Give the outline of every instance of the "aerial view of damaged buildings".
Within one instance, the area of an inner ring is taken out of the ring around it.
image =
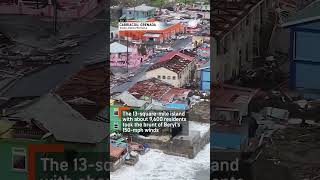
[[[319,132],[318,114],[320,106],[318,99],[319,95],[320,84],[317,79],[320,73],[318,65],[320,56],[319,51],[320,34],[318,18],[320,5],[319,1],[257,0],[222,1],[214,0],[209,20],[205,3],[194,3],[187,5],[173,5],[159,9],[145,4],[132,8],[122,9],[120,17],[146,19],[155,19],[166,23],[162,29],[155,32],[136,32],[131,34],[117,31],[117,27],[111,27],[110,38],[114,40],[111,46],[112,84],[113,102],[144,109],[183,109],[190,112],[189,122],[210,122],[211,132],[210,141],[211,151],[228,151],[245,152],[251,155],[246,158],[256,161],[264,161],[268,157],[286,162],[288,160],[273,151],[275,146],[279,146],[278,150],[287,151],[281,144],[287,140],[279,137],[286,137],[289,142],[291,133],[303,134],[310,133],[310,137],[303,144],[293,146],[307,153],[303,146],[309,147],[312,143],[312,137],[316,137],[316,132],[308,132],[310,127]],[[158,148],[156,139],[161,137],[139,137],[134,140],[141,143],[141,151],[147,147]],[[210,104],[211,115],[210,121],[201,119],[203,103],[208,102],[209,89],[213,97]],[[289,167],[290,172],[300,177],[312,176],[311,170],[300,169]],[[192,158],[196,153],[190,153],[176,148],[164,147],[163,151],[174,154],[186,154]],[[114,162],[120,162],[121,153],[126,154],[124,149],[116,149],[116,145],[111,145],[111,151],[119,153],[114,154]],[[184,139],[193,139],[191,131],[193,125],[189,123],[189,136]],[[115,6],[110,9],[114,12],[119,11],[119,6]],[[293,154],[292,158],[300,156],[298,152]],[[144,148],[143,143],[150,144]],[[195,149],[200,148],[190,145]],[[262,152],[262,147],[266,147]]]
[[[80,60],[85,61],[85,57],[96,57],[98,45],[105,51],[105,43],[100,42],[105,33],[85,37],[74,34],[62,33],[55,45],[37,44],[41,41],[49,42],[47,37],[37,37],[31,44],[29,36],[17,33],[11,29],[15,23],[19,23],[18,18],[34,16],[52,26],[52,22],[47,20],[54,16],[53,5],[45,1],[25,1],[3,0],[0,4],[1,23],[0,37],[0,140],[2,164],[10,164],[0,170],[0,174],[6,179],[25,179],[28,174],[20,172],[26,170],[27,144],[32,143],[64,142],[71,149],[87,151],[99,151],[105,144],[109,123],[105,115],[111,103],[110,122],[119,121],[117,107],[125,105],[141,109],[176,109],[188,111],[189,123],[178,135],[163,134],[133,137],[128,142],[111,123],[111,140],[109,148],[114,171],[124,163],[133,164],[137,161],[138,154],[128,157],[129,151],[136,151],[142,154],[149,148],[160,149],[167,153],[193,158],[209,140],[211,150],[248,152],[255,161],[272,161],[276,164],[289,165],[285,162],[295,162],[295,166],[288,167],[297,179],[313,178],[318,175],[320,167],[314,168],[320,161],[314,149],[319,149],[318,137],[319,131],[320,87],[319,78],[320,6],[319,0],[239,0],[235,1],[219,0],[210,1],[212,6],[211,13],[208,3],[171,4],[165,7],[169,2],[163,3],[161,9],[151,4],[141,4],[130,7],[116,6],[111,7],[112,22],[110,28],[110,58],[111,74],[110,81],[111,101],[107,102],[105,78],[105,60],[108,53],[103,54],[103,61],[93,61],[78,69]],[[58,17],[72,19],[93,16],[90,12],[100,7],[102,1],[86,0],[76,3],[65,0],[58,0],[62,5],[58,12]],[[125,33],[117,30],[117,23],[120,18],[162,21],[163,25],[161,30]],[[166,143],[168,139],[183,144],[180,148]],[[9,19],[5,25],[5,17],[9,14],[17,15],[14,22]],[[73,132],[61,128],[61,124],[74,128]],[[315,162],[307,168],[300,168],[305,162]],[[64,71],[76,70],[69,73],[56,73],[57,69]],[[80,47],[83,51],[71,51],[75,47]],[[46,36],[47,29],[40,32]],[[96,27],[89,23],[90,28]],[[281,152],[287,156],[280,156]],[[89,39],[83,42],[84,37]],[[163,145],[158,147],[160,141]]]
[[[201,149],[209,143],[209,112],[210,104],[209,100],[210,90],[210,21],[209,2],[186,4],[174,4],[170,9],[155,7],[144,4],[124,8],[117,6],[111,7],[112,22],[110,29],[110,57],[111,75],[110,80],[111,102],[110,122],[111,130],[110,155],[112,163],[112,171],[117,170],[123,164],[133,165],[139,160],[137,152],[143,154],[150,148],[162,150],[165,154],[194,158]],[[127,136],[121,133],[121,125],[118,108],[122,106],[127,106],[144,110],[180,110],[188,112],[188,123],[182,124],[182,128],[177,132],[171,128],[163,128],[159,133],[150,133]],[[156,30],[119,31],[117,25],[118,20],[123,18],[128,20],[149,21],[159,21],[163,24]]]

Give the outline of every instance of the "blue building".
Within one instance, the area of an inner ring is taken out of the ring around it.
[[[198,69],[200,72],[200,89],[204,91],[209,91],[210,89],[210,61],[207,62],[207,63],[203,65]]]
[[[210,139],[211,143],[211,149],[231,149],[240,152],[244,150],[247,146],[249,139],[249,125],[247,121],[242,121],[241,114],[239,110],[232,108],[224,108],[216,107],[213,114],[215,122],[211,127],[211,135]]]
[[[283,27],[290,29],[290,48],[289,52],[290,60],[290,84],[292,88],[297,90],[301,92],[306,98],[320,98],[320,82],[318,78],[320,77],[320,1],[316,1],[302,10],[298,12],[295,16],[289,18],[287,22],[283,24]]]
[[[211,132],[211,139],[210,137],[211,142],[211,146],[212,148],[230,149],[237,151],[242,151],[247,146],[248,142],[248,130],[241,127],[243,129],[238,128],[232,132],[229,128],[228,130],[219,132],[218,129],[213,129],[215,130]]]
[[[141,5],[136,7],[132,7],[127,9],[123,9],[123,13],[122,18],[133,19],[146,19],[153,18],[155,14],[156,10],[156,8],[155,7],[147,6],[144,4]]]

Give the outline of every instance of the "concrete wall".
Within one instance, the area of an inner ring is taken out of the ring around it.
[[[172,85],[176,87],[180,87],[181,82],[180,81],[178,78],[178,74],[165,68],[160,68],[156,69],[149,71],[146,72],[146,78],[157,78]],[[167,78],[170,77],[170,79]],[[172,78],[174,77],[175,79]],[[163,78],[164,77],[166,78]]]
[[[205,133],[201,136],[199,131],[195,131],[199,133],[198,134],[194,134],[192,137],[184,139],[177,138],[172,140],[173,141],[164,142],[159,140],[149,139],[143,139],[135,137],[134,136],[133,141],[140,143],[148,143],[151,148],[156,149],[162,150],[165,153],[171,155],[180,156],[190,158],[194,158],[197,154],[205,145],[209,143],[210,139],[210,131],[209,131]]]

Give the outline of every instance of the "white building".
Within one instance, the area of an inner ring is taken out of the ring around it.
[[[118,28],[111,26],[110,27],[110,39],[111,41],[115,40],[119,38],[119,36],[118,32],[119,32]]]
[[[181,87],[185,85],[190,82],[191,78],[191,74],[193,71],[195,67],[195,58],[191,57],[187,57],[186,55],[180,55],[183,53],[177,52],[176,54],[171,52],[172,53],[167,53],[171,56],[170,58],[161,60],[157,63],[150,67],[146,73],[146,77],[147,79],[152,78],[156,78],[161,80],[176,87]]]

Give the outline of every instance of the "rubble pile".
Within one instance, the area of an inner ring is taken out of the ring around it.
[[[58,43],[50,49],[38,48],[27,45],[22,43],[16,42],[9,37],[0,32],[0,94],[7,90],[11,86],[18,80],[24,76],[41,70],[52,64],[70,63],[68,58],[76,53],[66,52],[77,45],[78,47],[79,41],[77,35],[67,35],[58,40]]]
[[[268,91],[260,94],[253,98],[249,108],[252,110],[251,116],[256,120],[259,126],[257,130],[257,146],[255,154],[259,154],[253,158],[261,162],[271,161],[275,167],[284,167],[288,169],[291,176],[296,178],[297,180],[304,179],[313,180],[320,179],[319,173],[320,167],[320,159],[318,155],[320,152],[320,139],[319,135],[320,131],[319,115],[320,109],[320,104],[319,100],[307,100],[298,95],[293,95],[285,91]]]
[[[210,94],[208,93],[198,91],[194,90],[196,91],[192,91],[192,96],[189,98],[190,102],[190,107],[189,118],[190,120],[200,122],[204,122],[208,123],[210,121],[208,117],[210,117],[210,111],[207,110],[210,109],[210,101],[209,103]]]
[[[240,85],[245,87],[254,88],[260,88],[264,90],[269,90],[273,88],[281,83],[287,79],[287,74],[283,71],[282,66],[284,58],[280,55],[275,58],[272,56],[265,58],[257,58],[254,62],[254,64],[252,68],[247,70],[241,71],[239,81],[240,79]]]
[[[128,78],[120,76],[121,75],[115,74],[117,75],[110,76],[110,89],[112,89],[112,88],[124,83],[128,81]]]
[[[287,93],[279,91],[272,91],[270,92],[262,93],[258,96],[257,96],[252,99],[252,103],[250,105],[250,109],[254,112],[259,112],[265,107],[270,107],[282,109],[287,110],[290,114],[289,118],[295,118],[308,120],[312,119],[316,122],[320,122],[320,101],[318,100],[309,100],[303,99],[303,97],[302,96],[290,97]]]
[[[66,52],[66,51],[78,45],[78,41],[73,39],[60,39],[56,46],[52,48],[48,49],[43,49],[31,47],[27,45],[16,43],[12,41],[6,42],[6,45],[0,49],[0,60],[2,63],[6,63],[9,67],[24,66],[47,65],[53,64],[64,63],[68,63],[68,57],[74,54]]]
[[[302,127],[298,125],[294,126],[290,126],[285,129],[280,130],[273,134],[271,143],[266,146],[265,155],[268,160],[272,160],[275,164],[282,165],[288,167],[293,176],[299,179],[309,179],[307,180],[315,179],[313,180],[320,179],[319,173],[320,167],[320,139],[319,135],[320,131],[320,127],[314,127],[309,125],[308,127]]]

